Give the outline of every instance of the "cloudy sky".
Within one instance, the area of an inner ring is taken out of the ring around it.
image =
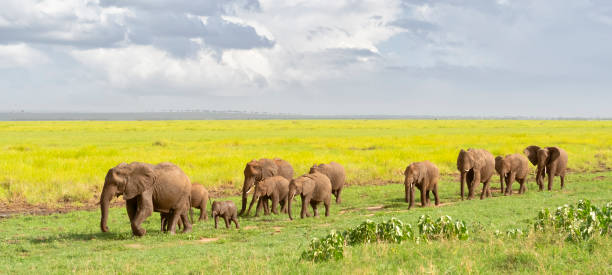
[[[101,112],[154,111],[177,109],[237,110],[311,114],[388,114],[392,115],[551,116],[612,117],[612,0],[440,0],[342,0],[326,1],[304,0],[172,0],[1,0],[0,5],[0,111],[92,111]]]

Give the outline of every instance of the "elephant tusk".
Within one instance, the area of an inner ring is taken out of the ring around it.
[[[246,193],[248,194],[253,188],[253,187],[252,185]]]
[[[469,170],[470,169],[465,169],[465,172],[468,172]]]

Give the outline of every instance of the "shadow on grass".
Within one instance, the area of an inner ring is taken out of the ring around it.
[[[98,232],[96,233],[64,233],[56,235],[50,236],[33,237],[26,239],[30,242],[34,244],[39,244],[52,243],[58,241],[82,241],[105,240],[128,240],[136,238],[131,233],[119,232],[115,233],[109,232]]]

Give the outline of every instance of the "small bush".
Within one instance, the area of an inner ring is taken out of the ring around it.
[[[343,258],[343,247],[365,244],[375,242],[380,242],[401,243],[406,240],[418,241],[410,224],[405,224],[400,220],[392,217],[390,220],[379,223],[367,220],[358,226],[345,231],[340,234],[334,231],[325,237],[321,239],[314,238],[310,243],[308,249],[301,254],[302,259],[318,262],[333,259],[337,260]],[[468,233],[464,221],[453,222],[451,217],[444,216],[434,222],[427,216],[422,216],[419,220],[419,227],[422,235],[421,238],[434,239],[430,236],[424,237],[422,227],[430,227],[440,228],[432,230],[440,233],[440,238],[457,238],[463,240],[467,239]],[[422,222],[422,220],[428,220],[432,222]]]
[[[564,205],[557,208],[554,213],[547,209],[540,210],[534,222],[534,229],[538,231],[553,230],[562,234],[566,234],[566,240],[571,241],[582,241],[590,239],[594,234],[605,235],[612,234],[612,202],[607,203],[601,209],[591,204],[590,200],[580,200],[576,206],[572,205]]]
[[[463,221],[459,221],[453,222],[453,220],[450,216],[446,215],[441,217],[434,221],[427,215],[422,215],[419,219],[417,223],[421,237],[425,240],[442,239],[440,238],[449,239],[453,239],[468,240],[468,232],[467,227]]]

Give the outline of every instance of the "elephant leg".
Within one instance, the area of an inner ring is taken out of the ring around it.
[[[331,198],[328,199],[324,201],[325,211],[325,216],[328,217],[330,212]]]
[[[318,216],[318,212],[317,207],[318,202],[312,201],[310,201],[310,204],[312,208],[314,213],[314,217],[317,217]]]
[[[433,189],[432,192],[434,196],[435,200],[435,205],[438,206],[439,204],[438,190],[437,183],[433,185]]]
[[[179,221],[181,217],[181,214],[179,210],[171,210],[170,214],[169,223],[170,221],[169,230],[168,230],[172,236],[173,235],[176,234],[176,230],[178,226]]]
[[[256,200],[255,198],[255,194],[253,194],[253,196],[249,205],[248,209],[246,213],[246,215],[247,217],[250,213],[251,209],[253,205]]]
[[[133,220],[136,214],[136,213],[138,206],[138,202],[137,198],[133,198],[131,199],[126,201],[126,209],[130,220]]]
[[[507,193],[508,195],[512,195],[513,191],[512,186],[514,182],[516,179],[516,173],[512,171],[508,177],[507,188]]]
[[[228,217],[226,216],[223,217],[223,218],[225,222],[226,228],[229,229],[230,227],[230,221]]]
[[[160,212],[160,218],[161,228],[160,230],[161,232],[165,232],[165,228],[166,218],[164,214],[165,213]]]
[[[421,197],[421,201],[422,207],[425,207],[427,202],[426,197],[426,193],[424,185],[420,190]]]
[[[549,173],[547,173],[548,179],[548,191],[551,191],[552,189],[553,182],[554,178],[554,171],[550,170],[546,171]]]
[[[234,215],[233,217],[232,215],[232,221],[234,222],[236,229],[239,229],[240,228],[239,225],[237,218],[238,217]]]
[[[255,215],[255,217],[259,217],[260,210],[263,208],[262,201],[263,199],[264,201],[263,197],[260,197],[257,202],[256,210]],[[247,214],[248,216],[248,211]]]
[[[430,205],[430,190],[427,190],[425,194],[426,194],[426,205]]]
[[[561,175],[560,177],[561,185],[561,189],[565,188],[564,187],[564,175]]]
[[[268,199],[266,199],[261,202],[263,202],[264,214],[266,215],[270,215],[270,208]]]
[[[305,197],[302,198],[302,203],[301,214],[301,218],[303,218],[307,215],[306,214],[307,207],[310,202],[310,198],[305,196]]]
[[[207,220],[206,202],[204,200],[200,206],[200,215],[198,221]]]
[[[218,227],[219,216],[217,215],[214,216],[215,229],[219,228]]]
[[[407,209],[411,209],[411,208],[414,204],[414,186],[411,186],[409,189],[409,208]]]
[[[335,192],[337,193],[336,198],[336,204],[340,204],[341,202],[341,197],[342,187],[340,188]]]
[[[181,219],[178,221],[181,222],[182,220],[182,224],[183,228],[182,233],[188,233],[192,231],[192,226],[187,213],[189,211],[183,211],[180,216]]]
[[[408,203],[410,202],[410,188],[411,190],[410,184],[405,184],[405,202]]]
[[[146,191],[136,197],[138,201],[137,203],[138,205],[137,210],[131,222],[132,231],[134,235],[138,236],[142,236],[146,234],[146,230],[140,226],[144,220],[152,214],[153,210],[153,204],[151,196],[153,191]]]
[[[276,214],[277,215],[279,214],[277,208],[277,206],[279,202],[278,196],[273,196],[272,199],[272,207],[271,209],[272,213]]]

